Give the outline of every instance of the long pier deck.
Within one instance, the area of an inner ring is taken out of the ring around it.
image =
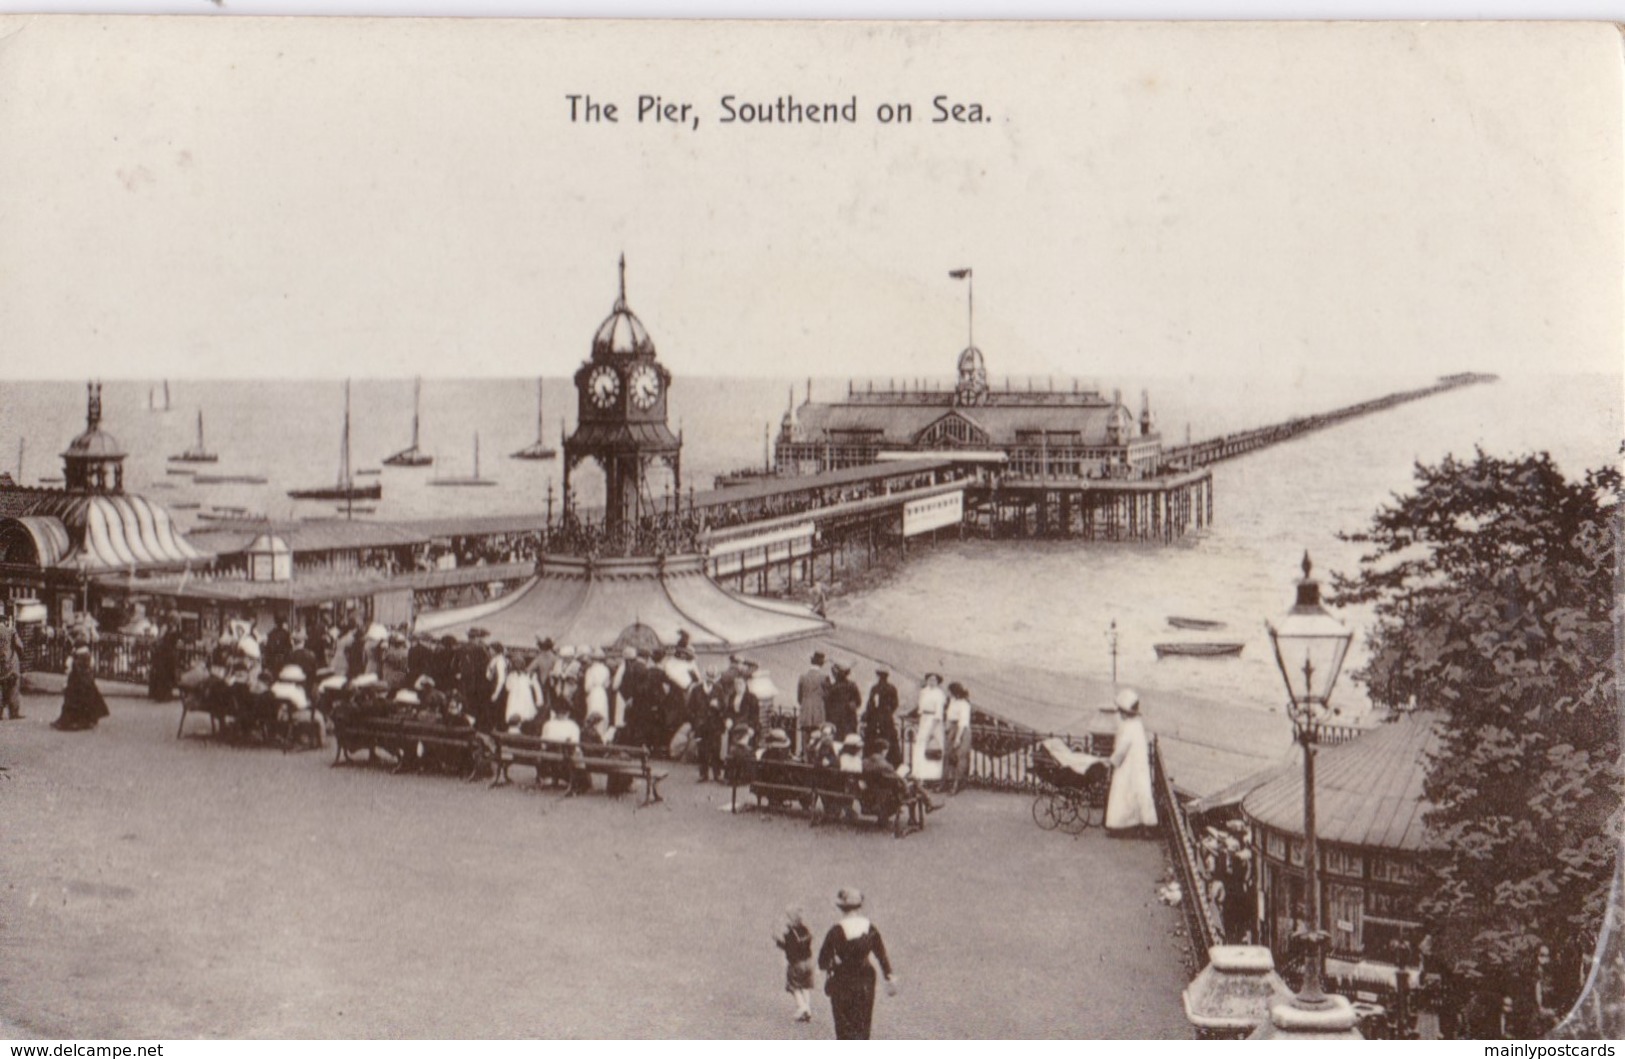
[[[1236,457],[1359,417],[1390,409],[1399,405],[1475,384],[1496,381],[1498,377],[1490,374],[1464,373],[1443,377],[1433,385],[1388,395],[1327,412],[1305,416],[1240,432],[1164,449],[1163,466],[1188,468],[1201,467]]]

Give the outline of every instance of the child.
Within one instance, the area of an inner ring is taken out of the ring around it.
[[[811,1022],[810,998],[814,977],[812,954],[813,935],[805,924],[799,907],[786,908],[786,918],[782,933],[775,935],[775,943],[784,953],[787,965],[785,990],[791,993],[797,1005],[796,1022]]]

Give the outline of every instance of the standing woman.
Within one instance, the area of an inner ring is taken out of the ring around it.
[[[1139,696],[1134,690],[1125,688],[1114,699],[1120,717],[1111,760],[1113,770],[1109,789],[1104,823],[1109,837],[1122,837],[1140,835],[1156,828],[1158,820],[1153,795],[1149,756],[1149,744],[1141,717]]]
[[[72,653],[68,668],[64,702],[59,717],[51,726],[62,731],[94,729],[100,719],[109,715],[109,711],[95,681],[90,647],[82,645]]]
[[[837,894],[836,905],[845,915],[826,935],[818,957],[818,965],[826,974],[825,991],[831,1001],[837,1039],[869,1039],[875,995],[875,973],[871,956],[877,961],[885,978],[888,995],[896,995],[897,984],[880,934],[867,917],[860,914],[863,903],[862,893],[854,888],[844,888]]]
[[[923,679],[914,713],[917,719],[917,728],[912,749],[911,776],[920,783],[935,783],[942,779],[944,771],[944,724],[947,701],[947,696],[942,687],[942,676],[936,673],[926,673]]]

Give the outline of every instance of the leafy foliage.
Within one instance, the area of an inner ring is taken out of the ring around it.
[[[1451,962],[1504,971],[1525,968],[1542,942],[1574,960],[1600,929],[1620,838],[1622,798],[1615,606],[1622,477],[1616,468],[1603,468],[1569,482],[1545,453],[1505,461],[1478,451],[1469,463],[1449,457],[1436,466],[1416,466],[1417,491],[1379,509],[1367,531],[1348,537],[1370,545],[1356,577],[1335,577],[1335,603],[1369,603],[1375,611],[1370,663],[1353,677],[1366,685],[1372,700],[1392,710],[1435,708],[1445,715],[1443,750],[1430,762],[1426,784],[1428,833],[1441,851],[1426,872],[1421,910],[1433,929],[1436,952]]]

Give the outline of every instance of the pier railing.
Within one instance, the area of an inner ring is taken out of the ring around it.
[[[1201,850],[1183,806],[1176,794],[1166,770],[1157,740],[1153,738],[1151,745],[1151,760],[1154,798],[1159,818],[1163,823],[1171,855],[1182,893],[1180,904],[1186,920],[1195,963],[1201,966],[1211,945],[1223,944],[1224,938],[1217,925],[1221,920],[1213,905],[1202,866]]]

